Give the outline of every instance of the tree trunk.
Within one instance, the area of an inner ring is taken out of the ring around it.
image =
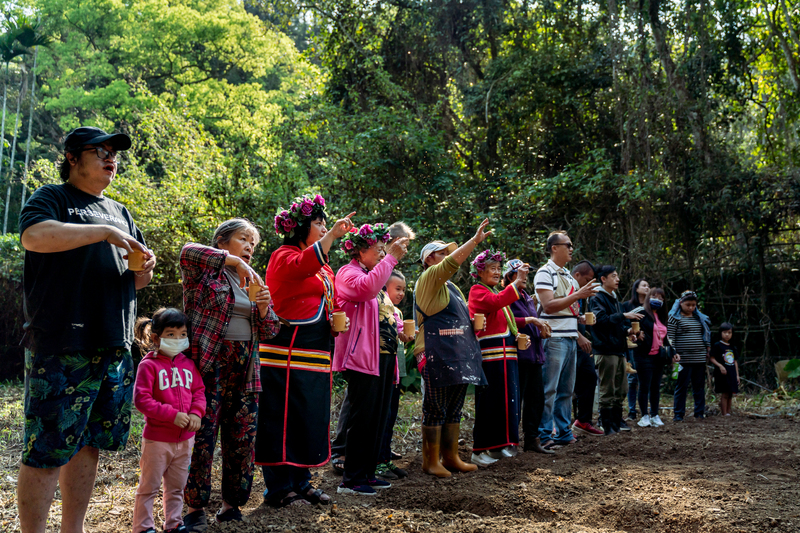
[[[2,176],[3,155],[4,145],[5,124],[7,101],[7,89],[9,69],[9,62],[6,62],[5,76],[4,77],[3,98],[2,119],[0,122],[0,176]]]
[[[762,228],[758,230],[757,243],[758,264],[759,270],[760,307],[761,317],[760,322],[763,330],[764,338],[764,349],[762,353],[760,367],[761,372],[759,377],[762,379],[765,377],[766,369],[770,367],[770,352],[769,345],[771,330],[771,320],[768,311],[768,301],[767,278],[765,256],[768,238],[768,231]]]
[[[21,102],[24,90],[23,90],[26,77],[22,75],[18,96],[15,118],[15,123],[13,133],[13,138],[10,156],[10,162],[7,174],[7,191],[5,205],[3,228],[3,235],[7,235],[8,219],[10,206],[11,190],[12,190],[14,169],[13,167],[16,151],[16,144],[18,131],[20,120],[20,110]]]
[[[660,0],[650,0],[649,7],[649,20],[657,52],[669,84],[677,98],[678,109],[681,115],[685,117],[690,125],[696,148],[703,155],[706,164],[711,164],[711,159],[707,143],[703,117],[695,109],[694,102],[687,89],[684,78],[680,73],[673,60],[667,39],[666,30],[659,17],[660,5]]]
[[[35,102],[35,93],[36,69],[38,57],[38,45],[35,49],[34,62],[32,73],[29,119],[29,124],[26,144],[26,148],[23,179],[22,182],[22,191],[20,207],[20,212],[25,204],[26,198],[30,145],[32,133],[32,126],[34,114]]]

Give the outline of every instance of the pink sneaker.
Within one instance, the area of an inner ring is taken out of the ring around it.
[[[573,424],[571,428],[573,432],[580,434],[591,436],[601,436],[605,434],[596,428],[590,423],[583,423],[576,420]]]

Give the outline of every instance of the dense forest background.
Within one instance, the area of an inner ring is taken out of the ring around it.
[[[80,124],[127,132],[135,139],[108,194],[128,206],[160,261],[153,284],[140,293],[140,313],[181,302],[177,256],[183,242],[207,241],[216,224],[230,216],[247,216],[264,229],[254,263],[261,272],[279,241],[271,230],[274,211],[302,192],[323,193],[336,216],[357,210],[356,223],[404,220],[419,233],[410,258],[430,239],[466,240],[486,215],[496,228],[490,244],[535,264],[544,263],[544,239],[551,229],[568,229],[576,246],[576,258],[619,265],[625,291],[641,276],[673,295],[693,287],[715,325],[730,319],[743,352],[742,371],[751,380],[774,387],[773,362],[798,355],[800,344],[800,146],[800,4],[786,0],[607,0],[603,2],[482,0],[244,0],[35,0],[0,3],[7,23],[0,48],[7,105],[0,181],[8,234],[0,243],[0,358],[6,376],[21,375],[21,253],[16,228],[21,202],[38,184],[58,182],[56,167],[65,134]],[[10,43],[14,29],[26,24],[41,40],[35,41]],[[413,281],[418,267],[408,260],[402,267]],[[456,281],[469,285],[465,269]]]

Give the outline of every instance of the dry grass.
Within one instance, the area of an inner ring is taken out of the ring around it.
[[[136,487],[138,482],[141,447],[141,435],[144,422],[142,415],[134,411],[130,438],[126,450],[118,453],[102,453],[96,484],[87,518],[87,531],[109,531],[109,524],[113,524],[112,530],[125,531],[129,529]],[[23,419],[23,388],[20,382],[0,383],[0,532],[19,532],[16,501],[16,483],[22,446]],[[734,400],[734,413],[739,416],[800,418],[800,393],[780,390],[755,396],[738,395]],[[422,395],[409,393],[402,396],[392,447],[397,452],[411,457],[420,450],[421,407]],[[60,525],[61,503],[58,491],[48,519],[48,532],[57,532]],[[474,397],[468,395],[464,410],[465,418],[462,428],[462,435],[469,435],[474,419]],[[332,398],[332,410],[331,431],[334,432],[343,396],[342,390],[335,392]],[[260,500],[260,493],[263,489],[263,479],[257,473],[252,498]],[[215,464],[215,483],[214,492],[218,495],[220,467],[218,460]],[[710,393],[708,397],[709,407],[715,406],[717,399]],[[160,510],[156,505],[156,522],[160,522]],[[671,398],[664,397],[664,405],[671,405]]]

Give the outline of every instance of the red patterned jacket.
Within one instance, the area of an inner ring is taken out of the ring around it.
[[[226,335],[233,309],[235,298],[227,277],[224,272],[227,251],[217,249],[194,243],[188,243],[182,248],[180,258],[185,312],[190,320],[191,357],[201,373],[205,374],[212,369]],[[260,392],[261,388],[258,361],[258,341],[274,337],[280,329],[280,323],[271,305],[265,319],[261,319],[257,306],[253,301],[251,308],[251,331],[252,337],[250,365],[246,387],[246,392]]]
[[[313,324],[321,320],[329,321],[332,313],[341,310],[337,301],[334,282],[335,278],[333,271],[328,264],[328,258],[323,252],[320,244],[317,242],[301,251],[297,246],[283,245],[273,252],[269,260],[265,280],[272,294],[275,312],[283,320],[291,326]]]

